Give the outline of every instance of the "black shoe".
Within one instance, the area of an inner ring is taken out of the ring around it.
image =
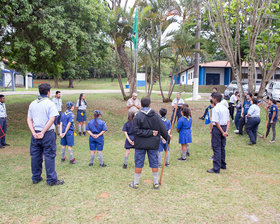
[[[160,185],[158,184],[154,184],[153,187],[154,189],[158,190],[160,187]]]
[[[104,162],[103,164],[98,165],[101,167],[106,167],[107,166]]]
[[[83,135],[86,136],[86,132],[83,132]]]
[[[83,133],[79,132],[79,136],[82,136],[82,134]]]
[[[139,188],[139,184],[134,184],[134,182],[130,183],[129,182],[129,187],[134,189],[138,189]]]
[[[64,182],[63,180],[57,180],[56,182],[48,183],[49,186],[61,185],[65,183]]]
[[[205,120],[205,117],[199,117],[199,119],[204,120]]]
[[[4,143],[3,146],[10,146],[10,144]]]
[[[69,163],[72,164],[76,164],[77,162],[74,157],[72,160],[71,159]]]
[[[186,159],[184,159],[181,157],[179,158],[177,159],[181,161],[186,161]]]
[[[228,168],[224,167],[221,167],[221,169],[226,170]]]
[[[89,163],[89,166],[93,166],[93,163]]]
[[[190,153],[188,152],[185,154],[188,156],[190,156]]]
[[[127,164],[123,164],[123,169],[127,169]]]
[[[166,162],[165,166],[168,167],[169,167],[170,163],[168,162]]]
[[[43,178],[41,176],[40,180],[36,181],[33,181],[33,184],[37,184],[43,180]]]
[[[251,142],[249,142],[248,145],[253,145],[257,143]]]
[[[208,169],[207,172],[210,173],[221,173],[217,171],[215,171],[212,169]]]
[[[66,158],[65,157],[61,159],[61,162],[65,162]]]

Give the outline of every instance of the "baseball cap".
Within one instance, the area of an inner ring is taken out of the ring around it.
[[[67,109],[71,109],[74,105],[74,103],[70,101],[71,102],[67,102],[66,105]]]
[[[96,110],[92,113],[96,113],[97,115],[101,115],[101,112],[98,110]]]

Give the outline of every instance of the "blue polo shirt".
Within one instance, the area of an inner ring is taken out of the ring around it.
[[[171,129],[171,125],[170,121],[166,118],[165,117],[161,117],[162,121],[163,121],[167,131],[169,131]]]
[[[68,132],[72,132],[70,133],[74,132],[74,115],[72,111],[70,110],[66,110],[66,112],[61,115],[61,119],[60,121],[62,124],[62,132],[64,133],[69,122],[71,123],[71,125],[68,131]]]
[[[99,118],[97,118],[96,121],[96,126],[95,123],[95,119],[90,120],[87,125],[86,129],[87,131],[91,131],[94,135],[96,135],[103,131],[107,131],[108,130],[106,125],[105,121],[104,121]],[[102,140],[104,139],[104,135],[103,135],[96,139],[97,140]],[[93,139],[91,135],[90,138],[91,139]]]
[[[269,110],[269,118],[270,122],[273,115],[273,112],[276,112],[276,114],[274,118],[273,122],[277,122],[278,120],[278,109],[276,105],[275,104],[271,105],[271,106]]]
[[[246,99],[243,104],[244,112],[244,116],[248,114],[248,111],[251,105],[251,101],[249,101]]]

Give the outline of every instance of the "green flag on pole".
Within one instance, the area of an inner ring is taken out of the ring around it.
[[[135,51],[137,49],[138,35],[138,10],[136,10],[135,18],[133,26],[132,42],[134,43],[134,47]]]

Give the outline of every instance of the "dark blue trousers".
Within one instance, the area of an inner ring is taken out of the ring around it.
[[[174,123],[174,125],[177,119],[177,122],[182,115],[181,114],[181,107],[180,109],[178,106],[177,111]],[[172,123],[175,111],[175,109],[174,107],[172,114],[171,121],[170,122]]]
[[[260,121],[260,118],[258,117],[248,117],[248,119],[246,127],[246,131],[250,139],[250,142],[255,143],[256,143],[257,139],[257,132]]]
[[[47,179],[47,183],[52,183],[57,181],[57,175],[55,169],[56,146],[56,136],[54,131],[47,131],[44,136],[43,139],[35,139],[32,135],[30,149],[31,160],[32,180],[36,182],[40,180],[42,172],[43,154],[45,158],[45,166]]]
[[[3,130],[3,131],[6,135],[7,127],[7,118],[0,118],[0,125]],[[3,136],[0,140],[0,145],[5,145],[6,144],[5,140],[5,136]]]
[[[213,126],[212,133],[212,137],[211,142],[212,140],[212,146],[214,154],[213,163],[213,170],[216,172],[220,172],[220,168],[226,168],[226,164],[225,160],[226,156],[225,149],[226,143],[226,139],[222,134],[219,129],[215,126]],[[226,131],[226,126],[221,126],[224,131]]]
[[[235,115],[234,122],[235,122],[236,130],[239,130],[239,120],[241,117],[241,111],[237,111]]]
[[[211,110],[211,105],[209,105],[205,110],[204,115],[201,117],[205,118],[206,117],[209,110]]]

